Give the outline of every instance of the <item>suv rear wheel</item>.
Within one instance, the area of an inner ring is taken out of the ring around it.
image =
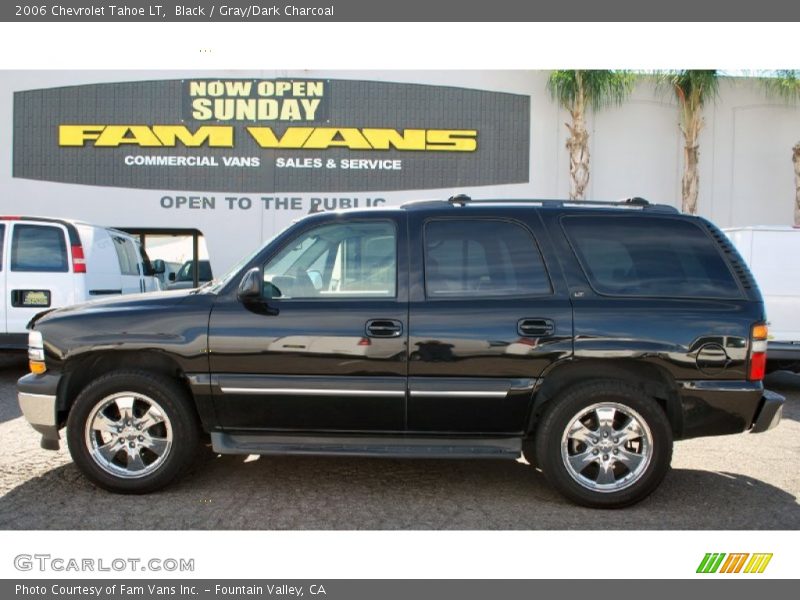
[[[553,400],[539,424],[535,440],[537,461],[548,480],[567,498],[583,506],[613,508],[624,507],[642,500],[659,485],[669,468],[672,451],[672,435],[670,426],[662,407],[636,387],[624,382],[599,380],[582,383],[570,388],[561,396]]]
[[[163,376],[139,371],[116,371],[103,376],[94,381],[79,394],[70,412],[67,423],[67,442],[74,461],[84,474],[96,484],[108,490],[124,493],[147,493],[163,487],[180,475],[192,462],[197,450],[199,439],[199,425],[186,393],[176,382]]]

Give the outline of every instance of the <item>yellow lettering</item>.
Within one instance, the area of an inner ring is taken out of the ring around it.
[[[306,87],[305,96],[323,96],[323,82],[316,81],[318,82],[307,81],[306,83]],[[295,95],[300,95],[299,93]]]
[[[128,144],[137,145],[143,147],[158,147],[163,145],[158,138],[148,126],[134,125],[108,125],[103,130],[94,145],[98,147],[117,147],[124,144]]]
[[[426,130],[422,129],[404,129],[402,134],[396,130],[392,129],[376,129],[366,128],[361,131],[373,148],[379,150],[388,150],[390,147],[401,150],[426,150]]]
[[[276,120],[278,116],[278,101],[273,99],[258,99],[258,120]]]
[[[372,149],[371,145],[358,129],[354,128],[316,128],[312,132],[307,141],[303,147],[313,149],[325,149],[331,147],[346,147],[352,150],[367,150]]]
[[[288,99],[283,102],[280,115],[280,120],[285,121],[292,121],[301,120],[302,115],[301,114],[300,107],[297,100]]]
[[[245,128],[260,148],[303,149],[321,150],[339,147],[355,150],[380,150],[474,152],[477,148],[477,130],[406,129],[400,130],[385,128],[287,127],[283,133],[276,133],[271,127],[251,126]],[[89,142],[98,147],[118,147],[124,145],[134,145],[142,147],[174,147],[180,145],[191,148],[208,147],[234,148],[234,127],[227,125],[202,125],[193,130],[184,125],[60,125],[58,131],[58,145],[64,147],[70,146],[83,147]],[[238,119],[299,119],[302,111],[316,110],[316,105],[310,109],[295,101],[285,102],[281,110],[277,101],[269,99],[249,100],[217,100],[199,99],[193,103],[194,115],[207,117],[212,105],[205,102],[235,103],[226,107],[225,115],[216,114],[216,118],[231,119],[235,114]],[[221,105],[213,107],[219,113]]]
[[[320,103],[320,99],[309,100],[305,99],[301,99],[300,101],[305,114],[305,119],[311,121],[315,119],[316,112],[318,108]]]
[[[189,90],[190,96],[206,96],[206,81],[191,81],[189,86]]]
[[[270,127],[247,127],[247,130],[259,146],[263,148],[286,148],[295,149],[302,148],[314,129],[310,127],[288,127],[280,140]]]
[[[153,130],[154,134],[158,137],[163,146],[172,147],[176,146],[179,140],[185,147],[200,147],[204,145],[211,147],[233,147],[233,128],[229,126],[200,126],[193,134],[186,126],[180,125],[171,126],[167,125],[154,125]]]
[[[433,129],[427,131],[427,150],[474,152],[477,147],[477,130],[439,130]]]
[[[197,120],[208,120],[212,118],[213,114],[211,107],[212,100],[205,98],[197,98],[192,103],[192,117]]]
[[[246,81],[229,81],[225,82],[226,90],[228,96],[249,96],[251,92],[252,82]]]
[[[96,140],[105,127],[102,125],[59,125],[59,146],[84,146],[85,141],[92,140]]]

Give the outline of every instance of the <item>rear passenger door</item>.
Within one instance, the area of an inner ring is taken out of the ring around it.
[[[6,224],[11,228],[5,234],[9,236],[6,283],[7,328],[9,333],[24,333],[28,322],[37,313],[47,308],[69,305],[75,303],[74,277],[70,270],[68,238],[66,227],[60,224],[17,221]]]
[[[437,217],[410,212],[412,270],[409,324],[409,389],[407,423],[408,431],[452,433],[518,433],[525,429],[535,383],[549,364],[572,353],[572,307],[554,257],[543,255],[545,237],[536,213],[529,209],[524,219],[453,215],[451,210]]]

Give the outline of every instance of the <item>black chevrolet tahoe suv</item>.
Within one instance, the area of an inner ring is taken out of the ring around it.
[[[57,449],[62,426],[75,464],[97,485],[116,492],[143,493],[161,488],[183,473],[207,441],[220,454],[317,454],[394,457],[528,459],[569,500],[593,507],[621,507],[641,500],[657,487],[669,468],[674,439],[769,430],[779,422],[783,398],[763,388],[767,332],[763,301],[750,272],[726,237],[711,222],[636,198],[620,202],[477,200],[458,195],[448,201],[412,202],[400,207],[313,214],[302,219],[237,265],[229,274],[198,289],[102,300],[38,315],[30,324],[30,373],[18,381],[18,397],[25,417],[42,436],[43,448]]]

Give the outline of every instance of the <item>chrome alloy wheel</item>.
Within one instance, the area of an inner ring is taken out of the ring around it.
[[[610,402],[601,402],[585,408],[570,421],[563,434],[561,442],[561,457],[568,473],[577,483],[589,490],[600,492],[616,492],[629,487],[642,477],[651,461],[653,449],[653,436],[645,420],[635,410],[621,404]]]
[[[162,407],[152,399],[142,394],[131,392],[119,392],[103,398],[93,409],[86,421],[85,442],[93,461],[106,472],[115,476],[128,479],[141,478],[155,471],[163,464],[172,447],[173,435],[171,423]]]

